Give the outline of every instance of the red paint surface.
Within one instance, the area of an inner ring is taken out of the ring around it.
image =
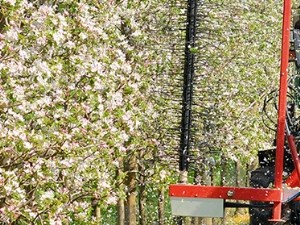
[[[188,184],[173,184],[175,185],[170,185],[169,190],[169,196],[174,197],[185,197],[208,198],[219,198],[223,199],[242,200],[256,201],[273,202],[281,202],[281,190],[275,189],[251,188],[226,187],[214,186],[186,185]],[[233,193],[233,195],[229,197],[228,193]]]
[[[288,86],[287,82],[288,78],[289,54],[290,44],[290,34],[291,12],[291,0],[284,0],[283,16],[282,35],[281,61],[280,78],[279,101],[278,115],[277,126],[278,124],[277,131],[276,155],[275,164],[275,179],[274,183],[276,189],[282,190],[283,174],[284,149],[285,137],[286,110],[287,100],[287,90]],[[281,220],[281,216],[282,202],[275,202],[273,208],[273,221]]]

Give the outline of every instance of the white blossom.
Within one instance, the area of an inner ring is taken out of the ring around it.
[[[16,28],[12,27],[12,28],[8,30],[5,34],[5,36],[6,40],[11,41],[18,41],[19,37],[18,38],[19,30]]]
[[[9,4],[14,6],[16,2],[16,0],[4,0],[4,2],[9,3]]]
[[[62,43],[65,39],[64,31],[63,30],[59,30],[53,34],[53,38],[54,40],[58,45]]]
[[[53,199],[54,197],[54,192],[51,190],[47,190],[49,191],[46,191],[42,194],[40,198],[42,201],[48,199]]]

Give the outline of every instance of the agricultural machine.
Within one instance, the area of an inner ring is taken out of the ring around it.
[[[244,207],[249,208],[251,225],[283,224],[286,220],[291,224],[300,225],[300,161],[298,153],[300,149],[300,119],[299,115],[300,109],[300,20],[299,15],[292,15],[292,5],[291,0],[284,0],[283,14],[280,80],[279,90],[276,95],[278,100],[276,107],[277,111],[276,136],[274,143],[274,148],[270,150],[260,151],[258,155],[259,161],[259,168],[251,172],[250,183],[250,187],[210,186],[193,185],[182,183],[170,185],[169,189],[169,193],[173,215],[182,217],[186,216],[197,217],[224,217],[224,208],[233,207]],[[194,54],[189,50],[195,42],[195,26],[197,7],[197,0],[189,0],[187,9],[186,44],[184,74],[184,85],[181,130],[180,161],[180,169],[183,173],[188,170],[191,115],[193,87],[193,66]]]

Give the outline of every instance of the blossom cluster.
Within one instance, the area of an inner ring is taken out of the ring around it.
[[[123,157],[129,152],[149,144],[143,137],[145,131],[144,127],[156,119],[154,110],[149,99],[151,87],[149,83],[155,67],[155,52],[141,48],[148,37],[141,31],[145,25],[140,12],[147,12],[149,5],[141,2],[136,6],[131,6],[125,0],[120,3],[112,1],[45,1],[41,4],[27,0],[0,0],[1,10],[6,22],[1,31],[0,42],[1,55],[0,62],[0,118],[0,220],[8,224],[18,221],[26,224],[47,221],[51,224],[63,224],[74,221],[90,224],[94,221],[93,200],[100,206],[116,204],[119,195],[117,187],[124,177],[113,179]]]

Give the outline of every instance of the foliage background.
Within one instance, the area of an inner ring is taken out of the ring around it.
[[[175,222],[170,214],[165,196],[168,184],[178,181],[178,144],[181,102],[185,14],[186,1],[150,0],[146,1],[122,0],[99,1],[93,0],[61,0],[57,1],[1,0],[0,71],[0,219],[3,224],[117,224],[157,224],[171,224]],[[260,115],[263,98],[270,90],[276,88],[278,76],[282,1],[266,1],[208,0],[199,2],[199,14],[197,44],[195,51],[197,62],[194,105],[194,130],[190,182],[222,184],[231,182],[246,185],[247,171],[255,166],[256,151],[272,145],[273,133],[263,127]]]

